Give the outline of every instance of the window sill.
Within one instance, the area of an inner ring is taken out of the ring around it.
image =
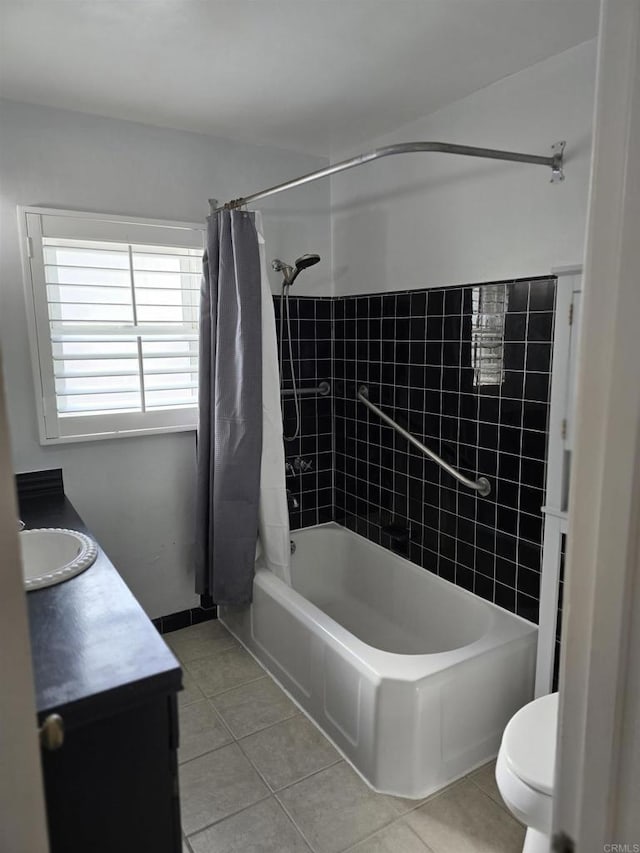
[[[55,438],[50,438],[41,436],[40,442],[41,446],[81,443],[102,440],[110,440],[122,438],[142,437],[147,436],[185,432],[193,432],[197,431],[197,425],[192,424],[190,425],[179,425],[164,427],[158,427],[139,429],[117,430],[92,434],[62,436]]]

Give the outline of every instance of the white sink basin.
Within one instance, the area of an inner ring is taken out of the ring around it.
[[[30,591],[60,583],[82,572],[94,562],[97,556],[97,546],[90,538],[80,532],[64,529],[49,528],[22,531],[19,535],[22,553],[23,575],[26,590]]]

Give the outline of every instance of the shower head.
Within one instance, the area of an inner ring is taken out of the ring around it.
[[[320,255],[313,253],[309,253],[301,256],[296,260],[294,266],[289,265],[279,259],[274,259],[271,264],[273,270],[283,272],[284,281],[284,285],[291,286],[301,271],[316,264],[320,261]]]
[[[320,261],[320,255],[313,253],[305,254],[298,258],[295,262],[295,268],[297,274],[304,269],[305,269],[316,264]]]

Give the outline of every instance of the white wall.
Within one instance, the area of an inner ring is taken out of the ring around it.
[[[585,234],[596,53],[595,42],[587,42],[479,91],[428,116],[359,147],[360,151],[399,141],[431,140],[546,154],[555,140],[567,140],[565,183],[550,185],[550,172],[544,167],[432,154],[399,155],[331,178],[332,226],[336,294],[361,293],[487,281],[548,274],[551,267],[582,262]],[[344,150],[331,159],[341,159],[359,152]]]
[[[4,851],[29,851],[33,853],[48,853],[48,845],[39,746],[37,735],[35,697],[29,637],[26,596],[24,592],[16,522],[15,492],[12,474],[3,380],[0,367],[0,719],[0,767],[0,849]]]
[[[207,198],[212,195],[222,201],[249,193],[323,166],[326,161],[310,156],[188,133],[0,100],[0,341],[4,355],[7,399],[16,472],[62,466],[67,493],[151,617],[197,605],[191,567],[195,462],[194,432],[43,447],[38,442],[33,383],[29,354],[17,229],[16,204],[42,205],[179,220],[202,221],[208,212]],[[268,257],[292,259],[305,252],[317,251],[325,261],[307,272],[296,285],[299,292],[331,293],[328,182],[321,182],[264,202]]]

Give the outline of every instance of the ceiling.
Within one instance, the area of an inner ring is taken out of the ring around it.
[[[345,148],[362,143],[596,35],[600,0],[0,0],[0,95],[11,99],[209,134],[328,156]]]

